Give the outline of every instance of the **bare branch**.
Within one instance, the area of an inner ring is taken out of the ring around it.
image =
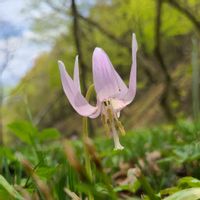
[[[197,29],[199,32],[200,30],[200,21],[186,8],[181,5],[175,0],[164,0],[176,9],[185,15],[194,25]]]
[[[121,46],[125,48],[130,52],[131,52],[131,45],[125,41],[115,36],[115,35],[108,31],[103,27],[96,22],[90,19],[83,16],[79,13],[78,12],[78,17],[89,25],[90,25],[94,27],[98,30],[104,35],[106,36],[111,40]],[[153,77],[153,76],[149,69],[150,64],[151,66],[150,62],[139,54],[138,53],[138,57],[143,66],[144,71],[148,78],[151,83],[154,83],[158,81]]]
[[[66,8],[64,4],[60,6],[55,5],[52,1],[48,0],[45,1],[48,6],[53,10],[60,14],[62,14],[62,16],[66,17],[67,15]]]
[[[126,43],[125,41],[118,38],[116,36],[109,32],[97,23],[94,21],[81,15],[82,14],[78,13],[78,17],[90,25],[91,25],[96,28],[102,33],[112,40],[120,45],[125,47],[126,48],[131,51],[131,47],[130,44]]]

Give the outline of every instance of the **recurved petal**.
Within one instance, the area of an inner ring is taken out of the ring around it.
[[[87,101],[82,95],[80,91],[75,83],[71,78],[67,72],[63,63],[64,62],[58,61],[61,78],[63,88],[66,95],[69,101],[72,106],[80,115],[85,116],[89,116],[89,117],[95,113],[98,109],[98,107],[91,106]]]
[[[105,52],[100,48],[95,48],[93,55],[93,77],[95,88],[98,98],[101,102],[106,99],[111,98],[115,96],[121,92],[121,90],[125,90],[126,86],[123,82],[120,77],[115,70],[109,58]]]
[[[137,48],[138,48],[135,34],[133,32],[132,39],[132,63],[130,75],[129,82],[129,86],[128,91],[124,97],[123,99],[126,103],[127,104],[131,103],[133,100],[135,96],[136,92],[136,72],[137,74],[136,65],[137,65],[136,58]]]
[[[80,91],[81,91],[80,82],[79,71],[78,56],[78,54],[75,59],[74,70],[74,72],[73,79],[76,86],[79,90]]]

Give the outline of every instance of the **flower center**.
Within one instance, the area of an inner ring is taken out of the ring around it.
[[[109,100],[108,100],[103,102],[103,107],[101,116],[103,124],[105,128],[108,135],[110,135],[110,132],[113,137],[115,146],[115,149],[123,149],[124,147],[120,144],[119,140],[119,136],[118,135],[117,130],[123,135],[125,135],[125,131],[123,126],[119,120],[117,114],[118,113],[114,110],[111,102],[113,101]]]

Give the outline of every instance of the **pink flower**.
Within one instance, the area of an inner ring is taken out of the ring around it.
[[[62,61],[58,61],[60,72],[62,84],[65,93],[69,101],[72,106],[80,115],[92,118],[96,118],[101,114],[103,122],[109,129],[114,139],[115,149],[123,149],[124,147],[120,144],[119,139],[116,128],[120,130],[123,134],[125,132],[119,120],[120,112],[122,109],[132,102],[135,96],[136,92],[136,61],[137,43],[135,33],[132,36],[132,64],[130,74],[129,84],[128,88],[119,75],[115,70],[109,58],[102,48],[95,48],[93,55],[92,61],[93,69],[93,76],[94,86],[96,91],[97,97],[97,102],[96,106],[90,105],[88,101],[84,97],[81,93],[80,86],[79,74],[78,61],[78,56],[76,57],[75,62],[74,71],[74,75],[73,79],[69,76]]]

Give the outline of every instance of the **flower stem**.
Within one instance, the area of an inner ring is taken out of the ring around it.
[[[86,146],[85,147],[85,143],[84,145],[85,161],[86,168],[86,172],[88,176],[90,181],[92,181],[92,174],[91,165],[89,157]],[[82,137],[84,143],[85,140],[88,136],[88,120],[85,116],[83,119],[83,135]]]
[[[90,181],[92,182],[93,181],[93,177],[92,173],[91,164],[88,152],[85,143],[84,145],[84,152],[85,160],[86,172]],[[82,137],[83,141],[84,142],[87,137],[88,139],[88,119],[87,117],[83,117],[83,128],[82,133],[83,133]],[[86,95],[86,99],[89,101],[93,91],[94,91],[94,85],[92,84],[87,91]],[[89,200],[94,200],[94,198],[90,191],[88,194],[88,196]]]

